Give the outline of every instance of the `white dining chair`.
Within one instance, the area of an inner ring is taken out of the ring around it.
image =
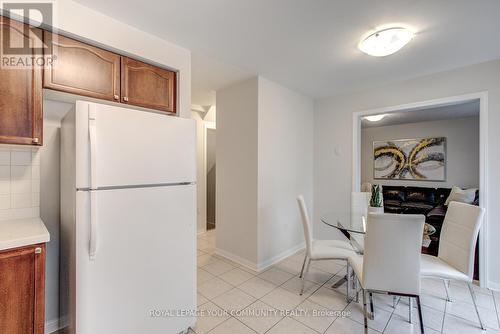
[[[370,202],[371,196],[371,192],[351,192],[351,219],[354,221],[363,222],[365,225],[368,214],[368,210]],[[357,244],[358,248],[363,249],[364,238],[364,234],[351,233],[351,241]]]
[[[354,255],[355,253],[349,241],[339,240],[315,240],[312,236],[311,225],[305,201],[302,195],[297,198],[303,227],[306,246],[305,256],[300,275],[302,281],[302,285],[300,295],[302,295],[304,291],[305,280],[311,261],[330,260],[342,260],[347,261],[348,257]],[[349,281],[346,288],[349,289]],[[349,290],[347,290],[347,296],[349,296]]]
[[[420,299],[420,256],[425,215],[405,215],[370,213],[368,217],[364,246],[364,255],[351,255],[348,260],[361,286],[363,301],[365,334],[368,330],[367,321],[368,316],[366,299],[367,294],[380,293],[396,296],[408,297],[410,301],[414,298],[417,304],[420,322],[420,327],[422,334],[424,332]],[[372,306],[372,316],[374,311]],[[411,322],[411,312],[409,321]]]
[[[456,202],[450,202],[441,230],[438,257],[422,254],[421,273],[421,277],[437,278],[443,280],[446,291],[448,301],[451,301],[449,289],[449,281],[451,280],[463,282],[467,284],[473,302],[480,326],[484,330],[485,328],[479,313],[475,294],[472,285],[474,270],[474,258],[477,239],[480,228],[482,224],[484,213],[484,209],[477,206]]]
[[[368,209],[370,202],[371,197],[371,193],[369,192],[352,192],[351,195],[351,214],[353,215],[362,216],[366,217],[368,213]]]

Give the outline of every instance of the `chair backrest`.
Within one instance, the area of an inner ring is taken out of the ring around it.
[[[409,215],[370,213],[368,218],[364,252],[362,283],[363,287],[369,290],[375,290],[414,295],[420,295],[420,268],[421,250],[425,215]]]
[[[365,227],[368,215],[368,208],[370,203],[371,197],[371,192],[351,192],[351,218],[352,222],[358,222],[358,224],[363,224]],[[351,238],[355,240],[361,247],[364,247],[364,234],[352,233]]]
[[[362,216],[366,218],[367,218],[368,213],[368,209],[370,202],[371,197],[371,193],[369,192],[352,192],[351,195],[351,213],[352,217],[357,219],[357,218]]]
[[[305,240],[306,244],[306,251],[309,256],[311,255],[312,241],[313,243],[310,221],[307,209],[304,198],[302,195],[298,195],[297,200],[299,207],[304,233]]]
[[[478,235],[483,219],[484,213],[484,209],[473,205],[457,202],[450,202],[448,208],[441,230],[438,257],[455,268],[467,275],[472,279],[474,270],[474,254]]]

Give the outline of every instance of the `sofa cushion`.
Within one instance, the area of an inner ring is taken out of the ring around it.
[[[417,202],[409,201],[401,204],[401,207],[409,209],[416,210],[429,211],[433,209],[434,207],[433,205],[421,202]]]
[[[461,189],[460,187],[454,186],[452,189],[450,194],[445,203],[445,205],[449,205],[450,202],[455,201],[464,203],[469,204],[471,204],[475,201],[477,189],[474,188],[470,189]]]
[[[387,199],[389,200],[384,199],[384,206],[400,207],[402,202],[398,200]]]
[[[427,215],[427,217],[442,217],[444,218],[446,214],[446,207],[439,205],[431,210]]]
[[[383,192],[384,201],[391,200],[401,202],[405,201],[406,199],[404,190],[390,189],[385,190],[383,187],[384,191]]]
[[[409,187],[408,186],[406,193],[406,195],[407,201],[416,202],[422,202],[430,204],[435,204],[436,200],[436,196],[435,194],[436,190],[432,188]]]

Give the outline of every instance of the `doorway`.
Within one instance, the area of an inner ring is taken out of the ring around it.
[[[206,131],[206,199],[206,227],[207,231],[215,229],[216,223],[216,128],[207,128]]]
[[[353,113],[353,168],[352,191],[360,191],[361,187],[362,179],[361,163],[362,159],[362,142],[361,138],[362,126],[362,120],[368,116],[383,115],[390,115],[398,113],[415,112],[421,112],[429,109],[456,105],[476,101],[479,105],[479,206],[486,209],[482,227],[479,236],[478,258],[479,266],[479,282],[481,287],[487,287],[488,267],[487,255],[488,231],[488,211],[486,207],[488,201],[487,164],[486,165],[488,151],[487,142],[487,131],[488,113],[487,102],[488,96],[487,92],[476,93],[463,95],[396,106],[387,107],[356,112]]]

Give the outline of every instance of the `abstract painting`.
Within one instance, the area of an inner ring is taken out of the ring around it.
[[[426,181],[446,181],[446,138],[442,137],[434,138],[412,139],[385,141],[377,141],[373,143],[374,155],[374,179],[380,179],[409,180]]]

